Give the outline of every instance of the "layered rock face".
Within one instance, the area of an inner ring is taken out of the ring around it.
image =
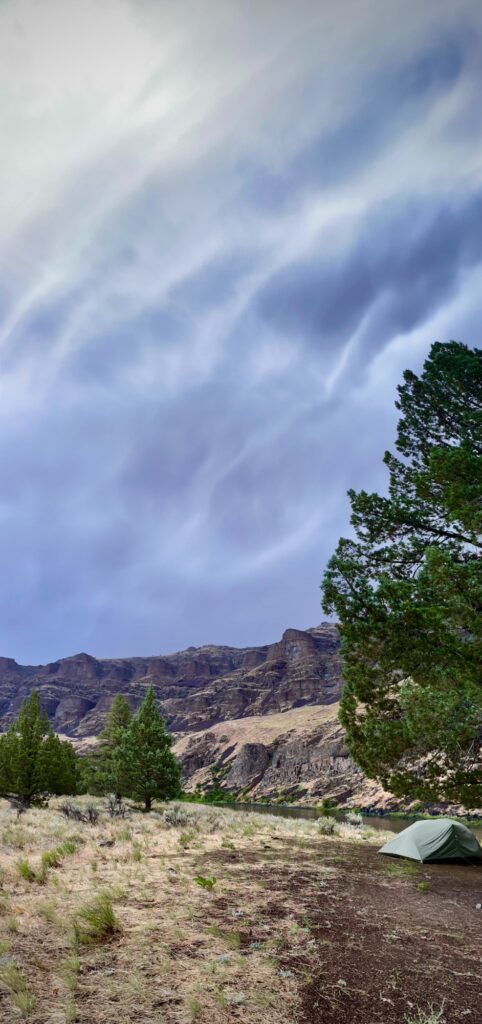
[[[337,716],[342,684],[338,633],[334,624],[325,623],[306,631],[287,629],[279,643],[244,649],[216,646],[192,648],[174,654],[141,658],[98,660],[84,653],[43,666],[20,666],[12,659],[0,658],[0,724],[3,729],[17,714],[23,699],[36,688],[57,732],[72,738],[80,750],[87,748],[103,727],[114,694],[123,692],[134,709],[140,704],[149,683],[153,684],[169,729],[176,734],[175,750],[183,765],[184,783],[188,789],[211,783],[213,767],[221,785],[234,793],[243,790],[255,799],[264,796],[294,796],[297,800],[335,797],[338,801],[377,802],[381,791],[373,791],[349,757]]]
[[[25,696],[34,688],[40,692],[42,701],[56,730],[75,739],[97,735],[102,728],[113,696],[120,692],[125,694],[134,708],[139,704],[149,683],[153,684],[169,727],[173,732],[199,731],[222,721],[257,715],[266,715],[306,705],[333,704],[340,698],[341,680],[337,630],[334,625],[326,623],[306,631],[288,629],[279,643],[247,649],[212,646],[193,648],[171,655],[129,659],[99,660],[84,653],[43,666],[20,666],[12,659],[0,658],[0,722],[5,725],[15,717]]]
[[[335,798],[339,804],[354,803],[381,807],[386,806],[388,796],[375,784],[369,783],[350,758],[338,718],[338,704],[299,707],[282,713],[221,722],[209,729],[179,737],[175,749],[182,762],[188,790],[211,783],[213,766],[219,783],[227,791],[243,793],[253,799],[268,798],[295,799],[297,803],[312,800],[318,803],[324,798]]]

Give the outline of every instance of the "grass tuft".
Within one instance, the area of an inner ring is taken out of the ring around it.
[[[74,939],[81,944],[88,944],[105,941],[121,929],[113,908],[111,895],[104,890],[90,902],[81,907],[74,920]]]
[[[445,1018],[443,1012],[443,1003],[440,1008],[436,1009],[432,1004],[427,1011],[418,1008],[413,1016],[412,1014],[404,1016],[404,1024],[445,1024]]]
[[[9,961],[0,964],[0,982],[8,992],[11,1002],[21,1015],[26,1017],[34,1009],[36,1001],[34,996],[31,991],[23,974],[13,961]]]
[[[28,882],[33,882],[36,878],[36,873],[34,869],[29,862],[28,858],[22,858],[17,861],[16,867],[19,874],[21,878]]]

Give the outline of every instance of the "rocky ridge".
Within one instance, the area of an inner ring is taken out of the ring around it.
[[[134,710],[141,702],[147,686],[152,682],[169,728],[176,736],[176,750],[183,763],[185,782],[189,789],[210,782],[213,767],[222,786],[233,791],[244,790],[254,796],[288,794],[300,797],[334,796],[341,801],[360,789],[363,777],[349,757],[337,715],[342,683],[338,633],[335,624],[325,623],[307,630],[287,629],[278,643],[242,649],[208,645],[167,655],[121,659],[98,659],[83,653],[42,666],[22,666],[10,658],[0,658],[0,722],[3,728],[14,719],[24,698],[36,688],[57,732],[72,739],[81,750],[91,744],[103,727],[112,698],[118,692],[124,693]]]
[[[307,631],[288,629],[278,643],[245,649],[209,645],[168,655],[122,659],[98,659],[83,653],[42,666],[21,666],[11,658],[0,658],[0,722],[6,724],[15,717],[23,700],[34,688],[38,690],[54,727],[59,732],[73,738],[82,738],[97,735],[102,728],[113,696],[119,692],[124,693],[134,709],[141,701],[149,682],[153,684],[169,728],[175,732],[197,731],[211,726],[222,720],[269,714],[307,705],[336,703],[341,693],[341,669],[338,651],[339,643],[336,627],[328,622]]]

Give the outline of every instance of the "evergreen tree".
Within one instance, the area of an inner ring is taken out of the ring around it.
[[[168,799],[180,794],[180,767],[171,750],[172,738],[166,729],[164,721],[158,709],[153,687],[150,686],[140,707],[122,734],[113,756],[113,769],[122,795],[143,801],[145,810],[149,811],[154,799]]]
[[[113,791],[119,799],[121,794],[114,764],[114,752],[121,738],[123,731],[128,725],[132,717],[131,707],[123,694],[119,693],[114,696],[107,718],[106,726],[99,735],[99,743],[89,754],[82,758],[81,768],[83,789],[89,793],[101,795]]]
[[[114,745],[119,741],[122,732],[129,724],[132,717],[132,711],[126,697],[121,692],[114,696],[107,718],[107,722],[103,731],[101,732],[100,737]]]
[[[323,608],[339,617],[345,683],[340,716],[352,755],[366,773],[400,796],[461,801],[468,807],[479,807],[482,799],[482,537],[482,351],[452,342],[433,345],[420,377],[406,370],[396,405],[401,414],[396,442],[397,456],[387,452],[383,458],[389,474],[388,496],[349,491],[356,539],[341,539],[323,577]]]
[[[33,691],[23,703],[16,722],[0,738],[0,793],[4,796],[17,798],[27,806],[44,801],[51,794],[71,794],[76,792],[77,773],[75,752],[69,742],[60,740],[51,728],[37,692]]]

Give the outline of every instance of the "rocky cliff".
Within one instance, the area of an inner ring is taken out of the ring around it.
[[[189,789],[210,782],[213,767],[221,785],[232,791],[244,790],[255,797],[267,795],[310,797],[335,796],[340,802],[360,795],[366,784],[348,754],[337,718],[338,702],[342,686],[338,634],[335,626],[327,622],[306,631],[287,629],[280,641],[270,645],[241,649],[219,646],[203,646],[168,655],[126,659],[97,659],[84,653],[43,666],[20,666],[12,659],[0,658],[0,720],[4,726],[15,717],[24,698],[36,687],[55,729],[85,747],[102,729],[113,696],[120,691],[126,695],[133,709],[139,704],[149,683],[153,684],[169,727],[176,735],[176,750],[183,763],[185,780]]]
[[[16,715],[23,699],[32,689],[36,688],[56,730],[66,735],[78,738],[96,735],[102,728],[113,696],[119,692],[124,693],[134,709],[140,702],[148,684],[152,681],[170,730],[177,732],[195,731],[209,727],[222,720],[269,714],[307,705],[334,704],[340,697],[341,679],[337,631],[334,625],[326,623],[306,631],[288,629],[279,642],[269,645],[242,649],[219,646],[205,646],[167,655],[126,659],[98,659],[83,653],[42,666],[21,666],[12,659],[0,657],[0,721],[6,724]]]

